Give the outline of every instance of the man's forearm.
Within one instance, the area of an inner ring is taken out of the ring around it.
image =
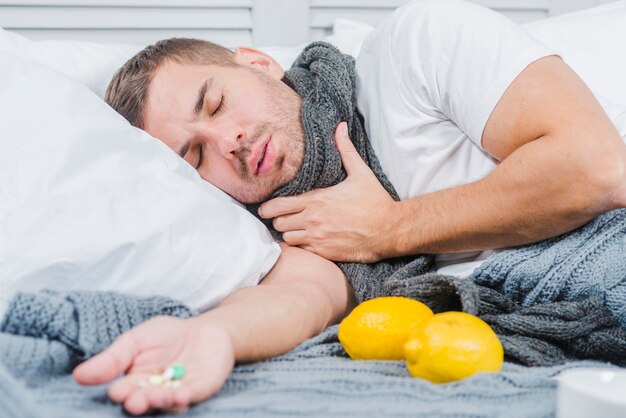
[[[302,293],[307,289],[299,289],[295,286],[279,289],[268,286],[257,286],[239,290],[228,299],[226,303],[194,319],[201,325],[216,326],[226,331],[232,341],[236,360],[241,362],[256,361],[284,353],[306,339],[315,335],[333,322],[327,308],[323,303],[318,305],[306,301]]]
[[[328,326],[338,322],[353,305],[353,294],[342,273],[334,264],[315,255],[300,249],[283,247],[283,254],[278,263],[260,285],[241,289],[232,294],[217,307],[192,320],[199,324],[199,331],[204,326],[217,327],[224,330],[229,336],[233,345],[236,360],[241,362],[256,361],[284,353],[305,340],[321,332]]]
[[[582,225],[600,214],[623,204],[624,181],[622,172],[615,170],[605,175],[598,175],[589,167],[582,168],[568,159],[567,145],[557,138],[546,137],[529,143],[517,149],[490,174],[481,180],[461,186],[432,193],[396,204],[394,213],[388,226],[388,241],[382,253],[389,256],[416,253],[439,253],[468,251],[507,247],[534,242],[561,234]],[[598,162],[600,171],[603,163]]]

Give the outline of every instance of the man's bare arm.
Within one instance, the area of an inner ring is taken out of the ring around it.
[[[529,66],[509,87],[491,115],[483,134],[483,148],[502,162],[484,179],[464,186],[435,193],[399,204],[394,227],[403,229],[396,244],[398,254],[418,251],[447,252],[496,248],[530,243],[572,230],[604,212],[624,205],[626,188],[626,148],[617,131],[591,92],[571,69],[557,57],[547,57]],[[409,236],[426,237],[427,241],[410,243]],[[420,222],[408,222],[412,218]]]
[[[79,383],[89,385],[107,383],[125,372],[125,375],[111,384],[108,392],[111,399],[123,405],[130,414],[142,414],[151,409],[179,410],[208,398],[219,391],[230,374],[235,362],[245,362],[263,359],[286,352],[307,338],[315,335],[331,324],[338,322],[354,305],[354,296],[341,271],[331,262],[304,250],[283,246],[283,252],[278,262],[259,286],[240,289],[227,298],[217,307],[197,317],[186,319],[158,317],[137,326],[117,339],[108,349],[80,365],[74,371],[74,376]],[[152,374],[173,364],[181,364],[188,370],[179,387],[164,388],[146,383]]]
[[[236,360],[244,362],[263,359],[284,353],[306,339],[318,334],[331,325],[339,322],[352,308],[355,302],[353,291],[341,271],[334,263],[301,249],[287,246],[283,244],[281,257],[259,286],[241,289],[227,298],[216,308],[195,319],[199,324],[221,327],[227,331],[233,343]]]
[[[261,216],[274,219],[274,224],[288,244],[301,246],[333,260],[350,261],[371,261],[404,254],[457,252],[514,246],[537,241],[572,230],[604,212],[626,204],[626,148],[616,130],[591,92],[571,69],[557,57],[548,57],[537,61],[525,69],[508,88],[489,119],[482,138],[484,149],[502,162],[494,171],[479,181],[400,202],[393,202],[347,141],[337,141],[349,178],[336,186],[295,197],[273,199],[261,206]]]

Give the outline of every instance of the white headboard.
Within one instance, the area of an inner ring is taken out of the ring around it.
[[[70,39],[145,44],[167,37],[180,36],[203,38],[228,46],[244,45],[263,46],[290,46],[302,44],[320,38],[329,33],[335,19],[341,17],[373,24],[378,23],[396,8],[409,0],[0,0],[0,26],[23,34],[34,39]],[[526,22],[608,2],[612,0],[471,0],[477,3],[501,12],[518,22]]]

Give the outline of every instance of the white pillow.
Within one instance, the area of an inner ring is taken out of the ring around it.
[[[557,52],[574,69],[593,91],[600,94],[617,104],[626,105],[626,83],[624,79],[626,72],[626,55],[623,51],[626,40],[626,0],[622,0],[602,6],[523,25],[532,35]]]
[[[120,44],[57,40],[45,40],[35,41],[17,33],[0,28],[0,51],[4,51],[34,62],[49,66],[86,86],[102,98],[113,75],[127,60],[144,47],[143,45]],[[340,19],[335,25],[335,34],[324,39],[333,43],[345,52],[352,53],[355,57],[359,50],[354,47],[357,42],[359,47],[365,36],[358,36],[356,42],[354,32],[368,27],[371,32],[371,26]],[[265,47],[260,49],[275,58],[284,69],[289,68],[295,59],[301,52],[305,45],[293,47]],[[341,32],[343,28],[345,35],[338,37],[337,31]]]
[[[19,34],[0,28],[0,51],[9,52],[25,59],[49,66],[86,86],[103,98],[109,82],[113,75],[130,57],[144,47],[140,45],[99,43],[77,41],[51,40],[34,41]]]
[[[334,45],[345,53],[357,58],[364,40],[370,33],[374,27],[368,24],[353,21],[346,19],[336,19],[333,25],[333,34],[324,38],[324,40]]]
[[[0,51],[11,53],[25,59],[51,67],[86,86],[100,97],[104,98],[107,86],[115,72],[130,58],[144,47],[144,45],[102,43],[62,40],[45,40],[35,41],[17,33],[0,28]],[[295,47],[268,47],[260,49],[276,59],[283,68],[289,68],[305,45]]]
[[[139,295],[159,294],[179,299],[195,309],[204,310],[214,305],[235,289],[256,284],[277,260],[280,250],[265,227],[234,200],[201,179],[196,171],[163,144],[139,129],[134,128],[87,88],[44,66],[0,52],[0,312],[16,290],[56,289],[63,291],[74,289],[114,290]]]

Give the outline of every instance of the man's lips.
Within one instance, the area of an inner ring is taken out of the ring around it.
[[[275,160],[275,150],[270,137],[256,148],[248,162],[249,170],[257,176],[265,174],[270,171],[274,164]]]
[[[273,141],[270,139],[265,147],[263,156],[258,167],[257,176],[261,176],[266,174],[270,172],[274,166],[276,161],[276,152]]]

